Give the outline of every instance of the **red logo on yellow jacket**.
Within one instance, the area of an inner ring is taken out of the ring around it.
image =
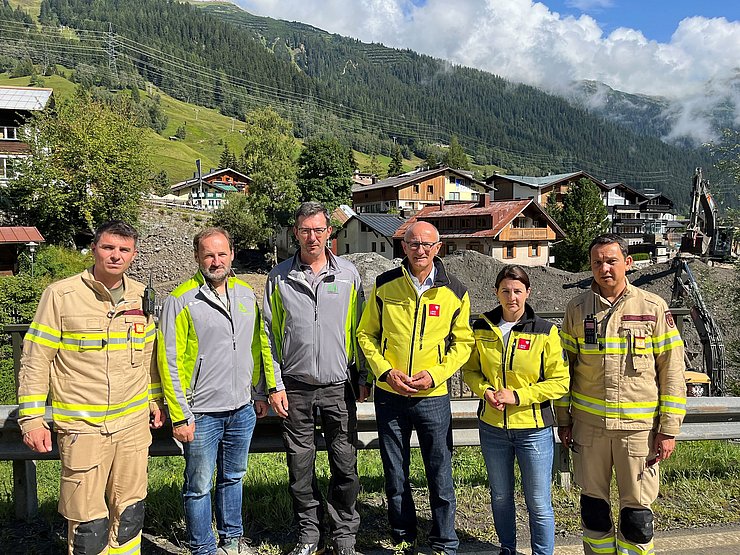
[[[429,307],[428,312],[429,316],[439,317],[440,313],[440,305],[436,304],[430,304]]]
[[[522,350],[530,350],[531,344],[531,339],[519,338],[517,346],[517,349]]]

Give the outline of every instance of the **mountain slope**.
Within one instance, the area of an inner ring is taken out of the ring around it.
[[[668,145],[653,137],[644,137],[571,105],[568,101],[527,86],[514,84],[484,72],[456,66],[411,51],[391,49],[325,33],[310,26],[255,17],[230,5],[192,6],[156,0],[45,0],[40,8],[42,19],[47,25],[66,25],[79,30],[80,44],[51,51],[75,60],[97,58],[96,64],[106,63],[106,53],[114,47],[118,71],[135,71],[176,98],[218,108],[222,113],[237,115],[256,105],[271,104],[295,122],[300,137],[330,132],[362,151],[388,153],[395,138],[406,150],[422,155],[430,143],[446,143],[454,133],[477,162],[498,164],[510,173],[538,174],[582,169],[609,181],[623,181],[635,187],[655,186],[685,205],[693,167],[712,165],[705,151]],[[39,58],[50,55],[49,50],[34,52],[25,36],[24,48]],[[5,32],[0,38],[13,45],[21,40]],[[115,35],[104,35],[110,21]]]

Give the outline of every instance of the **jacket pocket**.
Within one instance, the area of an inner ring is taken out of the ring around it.
[[[127,342],[128,340],[131,359],[131,365],[137,367],[142,365],[144,361],[144,352],[146,337],[146,332],[147,322],[145,317],[125,317],[125,324],[127,331]]]
[[[626,345],[626,374],[639,375],[648,370],[654,363],[650,333],[649,330],[641,326],[625,326],[622,331],[621,336]]]
[[[59,512],[67,519],[84,522],[90,520],[90,515],[101,510],[105,510],[105,503],[98,507],[96,491],[94,492],[96,470],[101,461],[102,446],[100,434],[59,433],[58,438],[58,443],[62,465],[62,472],[60,484]]]
[[[190,381],[190,387],[186,389],[186,397],[189,405],[193,407],[198,382],[204,361],[204,357],[200,356],[197,363]]]
[[[107,334],[104,322],[101,318],[80,316],[62,316],[62,342],[65,348],[78,351],[99,351],[103,349],[107,346]]]

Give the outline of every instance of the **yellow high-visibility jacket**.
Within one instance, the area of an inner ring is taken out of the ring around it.
[[[125,293],[121,301],[114,306],[110,293],[103,284],[95,280],[91,269],[52,284],[44,291],[24,342],[18,386],[19,406],[19,422],[24,433],[45,426],[43,418],[47,397],[50,397],[55,428],[68,432],[86,433],[101,431],[111,433],[149,419],[150,403],[162,399],[162,391],[154,357],[155,327],[152,316],[145,316],[142,307],[143,284],[123,276]]]
[[[501,306],[484,314],[473,325],[475,344],[470,358],[463,368],[463,377],[473,393],[481,398],[479,418],[491,426],[510,429],[527,429],[547,427],[554,425],[553,400],[561,398],[568,390],[569,373],[557,327],[552,323],[538,317],[527,303],[523,317],[512,329],[506,346],[498,324],[503,316]],[[506,406],[503,411],[492,408],[483,398],[488,389],[511,389],[515,394],[519,404]]]
[[[396,393],[381,377],[392,368],[408,373],[411,376],[424,370],[429,371],[435,387],[417,392],[414,397],[446,395],[448,391],[446,381],[468,360],[474,341],[469,321],[470,315],[470,303],[467,289],[455,278],[447,274],[441,261],[435,257],[436,276],[432,287],[419,296],[410,278],[405,260],[401,266],[378,276],[371,295],[366,303],[357,332],[357,340],[366,357],[366,363],[378,379],[375,385],[389,392]]]
[[[560,336],[570,361],[571,381],[570,395],[555,402],[558,425],[571,425],[571,418],[612,430],[653,430],[672,436],[678,435],[685,413],[684,346],[672,316],[664,300],[655,295],[628,284],[624,293],[613,305],[599,294],[598,288],[594,282],[590,290],[579,295],[568,304]],[[584,334],[584,319],[593,313],[597,320],[598,337],[596,344],[586,344]]]

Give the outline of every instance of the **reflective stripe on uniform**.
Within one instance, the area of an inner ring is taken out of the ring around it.
[[[673,330],[668,333],[660,336],[656,336],[652,338],[653,352],[655,355],[671,350],[684,344],[677,330]]]
[[[150,383],[148,390],[148,395],[149,399],[158,399],[163,397],[163,391],[161,383]]]
[[[109,555],[131,555],[140,553],[141,547],[141,531],[136,537],[122,546],[117,547],[111,546],[108,550]]]
[[[56,401],[52,401],[53,413],[54,420],[71,421],[82,420],[92,424],[97,424],[127,415],[143,409],[148,409],[148,393],[144,392],[130,401],[113,405],[83,405],[79,404],[63,403]]]
[[[36,322],[32,322],[25,336],[25,340],[27,340],[44,346],[56,349],[59,348],[60,342],[61,332],[50,327],[40,324]]]
[[[681,415],[686,415],[686,401],[685,397],[679,397],[667,395],[660,395],[660,412]]]
[[[32,416],[40,416],[45,414],[45,409],[47,396],[45,393],[40,395],[28,395],[19,397],[19,417]]]
[[[654,549],[654,545],[652,540],[648,543],[644,549],[620,539],[617,539],[617,552],[621,555],[652,555],[655,553]]]
[[[576,339],[572,336],[561,331],[560,335],[563,347],[567,352],[577,353],[578,349]]]
[[[574,391],[572,393],[572,408],[606,418],[614,418],[627,420],[652,418],[658,415],[658,404],[656,401],[640,402],[620,402],[606,401],[580,394]]]
[[[616,554],[616,544],[614,536],[602,539],[596,539],[588,537],[584,535],[582,539],[585,544],[587,544],[590,549],[593,553],[604,554]]]
[[[569,408],[571,404],[571,396],[570,394],[566,394],[566,395],[560,398],[553,401],[554,406],[559,407]]]

